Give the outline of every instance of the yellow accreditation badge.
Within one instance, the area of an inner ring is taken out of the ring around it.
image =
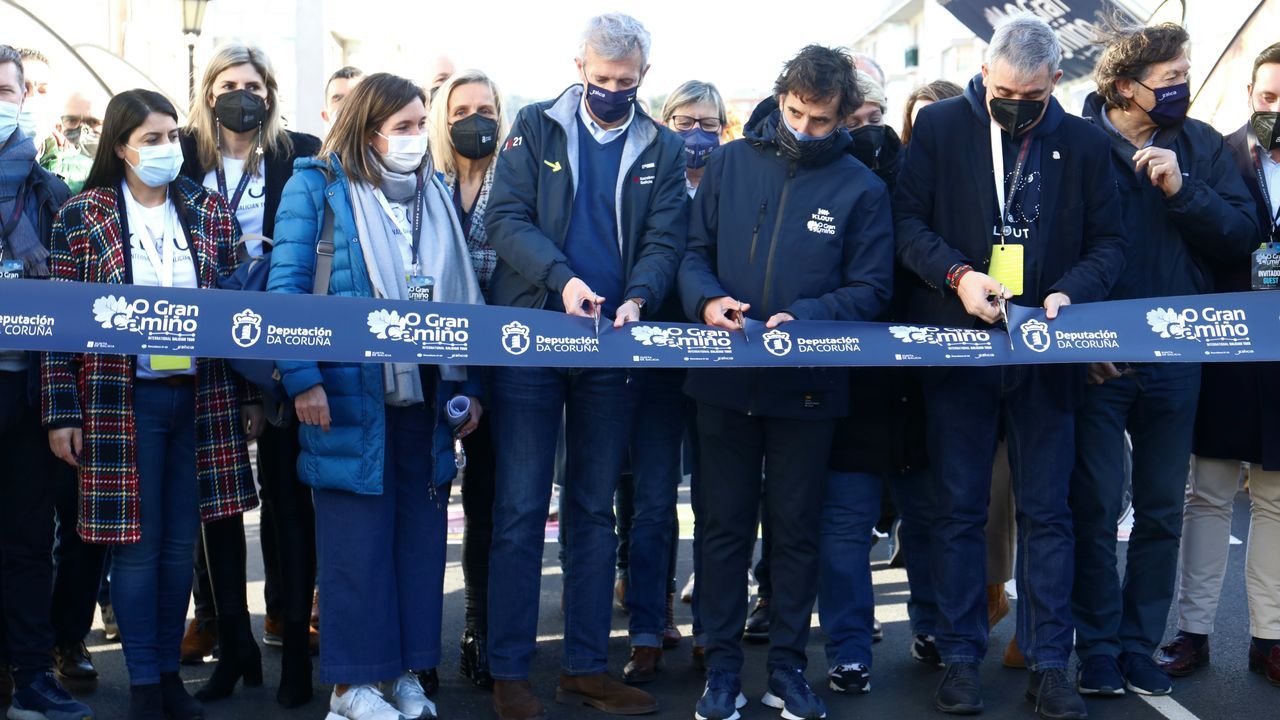
[[[1003,244],[994,244],[988,274],[994,279],[1005,286],[1013,296],[1019,296],[1023,294],[1024,288],[1024,246],[1019,244]]]
[[[181,371],[190,369],[192,366],[192,358],[184,356],[151,355],[151,368],[156,371]]]

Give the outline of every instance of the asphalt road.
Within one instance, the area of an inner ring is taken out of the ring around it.
[[[1243,584],[1244,545],[1232,545],[1228,575],[1213,643],[1213,664],[1193,678],[1178,681],[1171,699],[1159,700],[1159,709],[1133,695],[1116,700],[1089,700],[1090,715],[1096,720],[1157,720],[1162,719],[1280,718],[1280,689],[1247,672],[1248,619]],[[884,626],[885,641],[876,645],[872,694],[852,698],[823,690],[831,719],[943,718],[931,708],[931,696],[942,674],[913,661],[908,652],[910,636],[905,606],[907,587],[904,571],[886,568],[883,542],[873,552],[879,618]],[[468,685],[457,674],[457,643],[463,624],[462,576],[457,545],[452,544],[448,555],[444,627],[445,660],[440,670],[442,686],[436,698],[443,719],[493,718],[490,696]],[[561,651],[562,620],[559,611],[560,574],[554,542],[548,542],[544,558],[539,649],[535,664],[534,684],[554,718],[568,720],[604,718],[598,711],[556,705],[553,698]],[[264,648],[265,686],[257,689],[238,689],[231,699],[205,706],[209,720],[240,718],[322,719],[327,711],[328,688],[319,688],[310,706],[286,712],[273,702],[279,667],[279,650]],[[1032,706],[1024,698],[1026,672],[1001,668],[999,658],[1014,629],[1008,618],[994,629],[989,653],[983,669],[987,718],[1033,718]],[[688,720],[702,688],[702,678],[690,665],[688,640],[667,654],[664,673],[648,688],[659,697],[663,709],[652,718]],[[81,696],[106,720],[126,717],[128,685],[119,643],[105,643],[98,624],[91,635],[90,647],[102,675],[97,689]],[[764,689],[766,645],[747,646],[744,690],[752,702],[741,714],[747,720],[778,717],[776,713],[757,702]],[[250,604],[259,637],[263,612],[260,556],[257,540],[257,516],[248,517],[250,537]],[[610,669],[619,674],[627,656],[626,616],[615,613]],[[811,683],[824,687],[823,638],[815,620],[809,651]],[[1235,537],[1247,538],[1247,497],[1238,497],[1233,525]],[[193,690],[212,670],[212,665],[184,669],[182,674]],[[681,582],[691,570],[690,543],[684,539],[681,550]],[[682,527],[687,538],[689,530],[686,486],[682,488]],[[689,630],[689,605],[679,605],[677,618],[686,634]],[[460,514],[460,502],[455,493],[453,518]]]

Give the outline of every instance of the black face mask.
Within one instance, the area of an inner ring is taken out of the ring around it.
[[[993,120],[1008,133],[1012,139],[1018,139],[1033,127],[1043,114],[1046,106],[1046,101],[993,98],[988,105]]]
[[[458,154],[469,159],[476,160],[490,156],[496,151],[497,142],[498,124],[496,120],[475,113],[455,122],[450,129],[450,138]]]
[[[222,127],[236,133],[245,132],[261,126],[265,121],[267,113],[266,102],[262,97],[242,89],[225,93],[216,97],[214,109],[215,116]]]
[[[1250,125],[1260,146],[1269,151],[1273,151],[1280,147],[1280,125],[1277,120],[1280,113],[1274,112],[1256,112],[1251,116]]]
[[[861,162],[870,169],[875,170],[880,166],[882,153],[885,152],[886,126],[876,125],[865,125],[850,132],[853,141],[852,154]]]
[[[780,112],[776,112],[777,126],[775,130],[776,144],[782,154],[799,165],[804,166],[817,164],[830,157],[831,150],[839,139],[841,127],[821,138],[801,140],[797,138],[794,132],[790,130]]]

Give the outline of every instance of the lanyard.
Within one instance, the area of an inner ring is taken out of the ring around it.
[[[215,170],[216,179],[220,193],[229,203],[232,214],[236,213],[244,192],[250,179],[250,175],[247,159],[245,162],[245,166],[242,170],[242,174],[233,196],[228,194],[228,188],[224,168],[221,159]]]
[[[163,252],[158,248],[140,212],[136,214],[134,231],[139,235],[142,245],[149,262],[155,270],[162,287],[172,287],[174,272],[174,242],[170,238],[176,239],[174,231],[175,224],[173,220],[176,213],[171,203],[167,203],[164,226],[160,240]]]
[[[1004,179],[1004,167],[1003,146],[1000,126],[993,120],[990,125],[991,135],[991,147],[997,202],[1000,213],[999,217],[1001,245],[1005,244],[1003,228],[1007,226],[1010,206],[1012,199],[1013,191],[1017,186],[1024,165],[1029,153],[1031,138],[1029,133],[1023,140],[1018,153],[1014,169],[1012,180],[1009,184],[1007,197]]]
[[[412,233],[410,241],[412,264],[412,273],[417,274],[419,265],[418,254],[421,232],[424,191],[424,178],[419,176],[414,201],[412,220]],[[400,227],[399,222],[383,192],[379,188],[375,194],[384,212],[396,227]]]
[[[1262,157],[1264,152],[1260,144],[1253,144],[1253,160],[1259,186],[1266,207],[1264,213],[1272,217],[1272,232],[1273,236],[1280,228],[1280,210],[1272,212],[1272,200],[1270,190],[1268,186],[1266,174],[1263,169],[1263,161]]]

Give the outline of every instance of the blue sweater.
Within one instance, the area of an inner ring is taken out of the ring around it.
[[[596,141],[587,127],[578,118],[579,175],[569,224],[563,250],[574,273],[597,294],[605,297],[604,316],[613,317],[617,308],[624,300],[625,282],[618,240],[615,194],[625,140],[621,137],[603,145]],[[555,309],[563,310],[559,296],[552,294],[550,303]]]

